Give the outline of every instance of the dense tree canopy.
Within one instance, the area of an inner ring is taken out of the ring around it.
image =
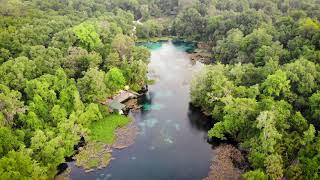
[[[211,44],[214,64],[206,67],[202,72],[196,75],[191,87],[191,102],[211,114],[216,122],[212,129],[208,133],[209,137],[225,140],[231,138],[237,141],[242,149],[246,151],[250,167],[244,175],[244,179],[319,179],[319,173],[319,115],[319,90],[320,86],[319,77],[319,24],[319,3],[315,1],[245,1],[228,1],[213,1],[208,12],[211,16],[201,15],[203,18],[207,18],[207,26],[206,36],[198,36],[203,40]]]
[[[106,118],[109,113],[108,108],[100,103],[117,93],[127,85],[138,91],[145,85],[146,77],[146,68],[150,54],[145,48],[135,47],[136,35],[133,30],[133,20],[139,9],[133,0],[130,4],[109,1],[104,4],[99,0],[69,1],[8,0],[0,2],[0,142],[0,179],[51,179],[56,175],[58,165],[65,161],[65,157],[70,156],[74,153],[74,147],[82,137],[87,138],[90,134],[89,128],[92,123]],[[144,16],[147,16],[148,11],[144,10]],[[128,8],[118,9],[123,6]]]
[[[319,132],[320,104],[320,5],[318,0],[168,0],[74,0],[70,1],[52,0],[0,0],[0,169],[0,179],[51,179],[57,172],[56,167],[74,152],[73,147],[81,137],[87,137],[91,133],[88,129],[92,123],[104,119],[108,116],[108,110],[100,103],[126,86],[135,91],[139,91],[146,83],[147,64],[151,53],[144,48],[135,46],[136,38],[148,39],[169,36],[207,43],[214,63],[205,67],[203,71],[197,74],[191,84],[191,100],[193,104],[200,107],[214,118],[215,124],[208,133],[209,138],[230,139],[236,140],[246,155],[250,166],[244,175],[244,179],[319,179],[320,153],[320,137]]]

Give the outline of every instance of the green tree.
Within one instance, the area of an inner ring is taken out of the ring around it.
[[[130,58],[131,56],[132,49],[135,44],[133,40],[128,36],[121,34],[117,34],[119,35],[116,35],[111,44],[112,48],[116,49],[120,56],[122,60]]]
[[[11,125],[14,123],[13,121],[15,117],[18,113],[22,113],[25,111],[25,107],[22,101],[21,100],[21,93],[17,92],[19,91],[10,90],[7,86],[3,85],[0,84],[0,127],[6,125]]]
[[[105,78],[105,82],[106,86],[110,93],[110,94],[114,94],[116,93],[123,88],[124,88],[125,84],[126,84],[126,80],[123,75],[120,69],[116,68],[111,68],[106,74]]]
[[[24,89],[26,84],[27,80],[30,80],[38,76],[36,72],[36,66],[34,62],[25,57],[19,57],[13,60],[10,60],[4,63],[0,66],[0,79],[1,83],[15,90],[19,90],[20,91]]]
[[[105,72],[101,71],[96,68],[91,68],[93,69],[89,69],[85,74],[84,77],[79,79],[77,83],[78,88],[81,95],[82,100],[85,102],[96,102],[103,99],[107,98],[108,94],[105,82]]]
[[[68,75],[70,77],[77,78],[75,79],[82,77],[86,71],[90,68],[97,68],[102,63],[102,59],[100,55],[96,52],[92,52],[88,53],[85,49],[75,47],[68,49],[68,54],[63,62],[63,67]]]
[[[270,96],[279,97],[279,96],[284,94],[289,91],[289,85],[290,81],[287,78],[287,77],[286,73],[280,70],[279,70],[272,75],[269,75],[265,81],[261,85],[261,89],[264,94],[268,96]]]
[[[0,179],[26,179],[30,180],[35,179],[44,180],[49,178],[47,175],[47,170],[46,168],[41,166],[34,160],[30,157],[30,151],[26,149],[22,149],[24,150],[16,151],[10,151],[7,156],[2,157],[0,160]]]
[[[318,87],[317,83],[317,79],[319,79],[320,75],[317,69],[317,65],[303,58],[301,58],[291,63],[286,64],[285,67],[286,74],[288,75],[288,79],[290,80],[292,89],[295,92],[302,95],[308,95],[313,92]]]
[[[252,171],[250,171],[247,172],[243,175],[245,180],[268,180],[268,176],[260,169]]]
[[[311,115],[314,119],[319,120],[320,118],[320,91],[318,91],[312,95],[309,99],[309,104],[311,108]]]
[[[73,31],[80,42],[80,45],[84,48],[89,51],[91,51],[101,45],[101,41],[99,35],[96,30],[96,28],[94,24],[84,22],[73,28]]]

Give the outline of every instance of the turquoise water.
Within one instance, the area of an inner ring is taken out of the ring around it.
[[[172,40],[171,43],[178,49],[186,52],[191,53],[196,49],[197,45],[196,43],[192,42],[188,42],[181,40]],[[156,50],[161,48],[164,43],[168,43],[170,41],[161,41],[157,42],[145,42],[136,44],[139,46],[143,46],[146,47],[151,50]]]
[[[149,87],[149,91],[139,100],[142,107],[140,112],[130,113],[134,117],[139,130],[138,134],[133,145],[123,150],[114,150],[111,155],[115,158],[107,168],[88,173],[86,173],[81,169],[74,166],[74,163],[68,163],[72,167],[71,178],[77,180],[85,180],[89,179],[104,180],[188,180],[200,180],[207,176],[212,158],[212,149],[211,145],[207,143],[207,131],[212,125],[208,124],[209,120],[197,109],[190,106],[189,86],[192,74],[202,69],[203,65],[200,62],[195,64],[190,61],[186,52],[188,50],[192,50],[192,46],[188,44],[172,42],[163,42],[159,43],[148,43],[143,45],[151,49],[151,58],[149,66],[149,78],[153,79],[157,82]]]
[[[163,43],[161,42],[148,42],[144,43],[140,43],[136,44],[139,46],[143,46],[151,50],[156,50],[161,48]]]

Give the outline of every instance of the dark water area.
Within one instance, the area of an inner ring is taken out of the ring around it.
[[[139,128],[139,132],[133,145],[123,150],[115,150],[111,155],[115,158],[107,168],[88,173],[81,169],[74,166],[74,163],[68,163],[72,167],[71,178],[77,180],[97,179],[102,180],[182,180],[198,180],[202,179],[208,175],[210,164],[212,157],[212,147],[207,141],[207,131],[211,126],[208,119],[197,109],[190,105],[189,87],[192,75],[203,67],[203,64],[191,62],[188,57],[186,52],[192,46],[182,43],[161,42],[146,44],[146,46],[151,49],[151,61],[149,65],[149,78],[156,80],[155,84],[149,86],[149,90],[140,100],[142,107],[140,112],[131,113],[130,115],[134,117]]]

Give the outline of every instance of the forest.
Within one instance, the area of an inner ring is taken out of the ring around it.
[[[195,76],[191,84],[191,103],[202,109],[214,119],[214,125],[208,133],[209,139],[234,140],[246,157],[249,167],[243,175],[244,179],[320,179],[320,27],[320,0],[125,0],[0,0],[0,179],[52,179],[57,173],[57,166],[74,153],[74,147],[82,137],[90,139],[93,133],[92,124],[108,119],[111,115],[107,107],[101,104],[105,99],[114,95],[125,86],[129,86],[133,91],[140,91],[148,81],[147,76],[150,53],[146,48],[135,45],[138,40],[154,40],[166,37],[172,37],[209,44],[213,62]],[[124,122],[116,121],[115,128]]]

